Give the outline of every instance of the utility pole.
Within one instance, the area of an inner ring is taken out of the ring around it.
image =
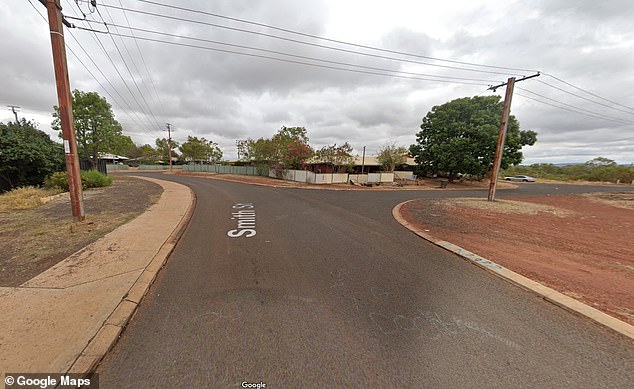
[[[170,123],[166,123],[167,128],[168,132],[168,140],[169,158],[170,172],[172,172],[172,153],[171,134],[171,125]]]
[[[53,55],[54,69],[59,106],[59,115],[62,129],[63,141],[71,202],[72,213],[75,221],[81,221],[85,219],[79,162],[77,150],[70,86],[68,74],[64,35],[62,23],[66,23],[61,12],[60,0],[40,0],[47,8]]]
[[[366,146],[363,147],[362,165],[362,169],[361,174],[364,174],[364,170],[365,156]]]
[[[490,174],[490,182],[488,194],[488,201],[495,201],[495,195],[498,177],[502,159],[505,140],[507,130],[514,87],[515,83],[539,76],[540,73],[522,78],[516,81],[515,77],[508,78],[507,82],[496,86],[492,86],[488,89],[494,92],[499,88],[506,85],[506,90],[502,114],[499,129],[495,155]]]
[[[11,108],[15,116],[16,124],[19,124],[19,121],[17,113],[16,108],[20,108],[19,106],[9,105],[7,107]]]

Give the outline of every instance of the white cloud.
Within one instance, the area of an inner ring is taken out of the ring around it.
[[[149,75],[132,39],[114,37],[154,115],[145,115],[136,103],[145,105],[109,37],[98,35],[128,85],[124,84],[91,32],[72,31],[98,66],[94,65],[70,36],[67,43],[107,90],[110,97],[69,52],[68,60],[72,87],[97,91],[108,98],[125,130],[138,143],[154,143],[154,138],[166,136],[162,129],[167,121],[175,126],[174,138],[181,141],[191,134],[218,141],[229,159],[235,156],[235,138],[270,136],[282,125],[305,126],[315,147],[348,141],[360,152],[364,145],[371,151],[393,141],[405,146],[413,143],[422,118],[434,106],[460,97],[484,94],[488,84],[505,80],[510,74],[490,74],[374,58],[225,29],[126,12],[132,26],[297,55],[390,70],[488,80],[477,86],[432,82],[341,71],[220,52],[138,40]],[[307,1],[277,0],[264,2],[221,0],[213,3],[195,0],[166,2],[331,38],[453,60],[541,70],[622,104],[634,106],[634,91],[628,87],[634,80],[634,34],[631,29],[634,6],[630,1],[611,2],[550,0],[538,2],[478,1],[415,2],[403,0],[385,1]],[[37,119],[46,131],[56,96],[47,26],[26,1],[10,0],[0,16],[1,53],[0,103],[22,106],[21,116]],[[549,106],[515,95],[512,110],[525,129],[538,130],[538,144],[524,149],[527,162],[582,161],[600,155],[628,164],[634,159],[634,138],[615,143],[609,140],[634,137],[634,127],[589,117]],[[565,93],[539,82],[543,81],[592,100],[597,98],[543,75],[539,79],[523,82],[517,86],[588,111],[634,123],[634,111],[601,100],[602,106]],[[291,35],[265,28],[141,3],[121,1],[126,7],[257,31],[330,46],[388,56],[405,57]],[[140,33],[134,35],[274,57],[281,55]],[[125,16],[118,10],[101,6],[103,17],[125,26]],[[456,67],[467,66],[408,56],[409,61]],[[64,13],[80,15],[73,1],[63,0]],[[13,119],[10,110],[0,114],[0,121]],[[310,59],[283,57],[290,60],[314,63]],[[321,63],[326,66],[350,68],[332,63]],[[552,102],[519,90],[521,94]],[[39,2],[32,0],[36,7],[44,11]],[[118,6],[119,2],[99,1]]]

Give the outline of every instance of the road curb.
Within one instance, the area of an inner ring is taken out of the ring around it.
[[[573,313],[586,317],[622,335],[634,340],[634,326],[609,315],[564,294],[528,278],[454,244],[436,238],[408,222],[401,214],[401,208],[406,204],[417,200],[409,200],[398,204],[392,210],[392,215],[399,223],[412,232],[422,238],[461,257],[465,260],[491,273],[524,289],[537,294],[545,300]]]
[[[187,187],[190,195],[190,202],[186,211],[170,235],[131,287],[127,294],[108,317],[100,329],[73,363],[67,373],[89,374],[94,370],[104,357],[118,341],[119,337],[135,313],[140,303],[169,257],[190,221],[194,211],[197,198],[191,188]],[[157,183],[164,187],[159,179],[148,178],[139,176],[134,177]]]

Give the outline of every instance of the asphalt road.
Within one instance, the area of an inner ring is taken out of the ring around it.
[[[266,388],[315,387],[487,387],[626,388],[634,383],[634,343],[496,277],[415,236],[392,219],[391,207],[410,198],[469,195],[474,193],[439,191],[403,192],[327,191],[262,187],[193,177],[170,177],[191,187],[198,197],[194,216],[179,244],[113,351],[98,368],[102,388],[175,387],[241,387],[242,382],[267,384]],[[498,199],[513,195],[586,191],[591,187],[528,185],[514,191],[499,191]]]

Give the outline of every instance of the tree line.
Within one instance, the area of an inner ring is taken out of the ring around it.
[[[499,96],[476,96],[456,99],[432,108],[423,119],[416,136],[416,142],[407,148],[390,143],[382,147],[377,157],[384,170],[391,171],[403,164],[408,156],[414,157],[416,164],[415,173],[419,176],[442,176],[451,179],[465,175],[478,180],[486,177],[492,166],[503,103]],[[110,104],[95,92],[86,92],[75,90],[72,96],[79,157],[94,163],[102,153],[110,153],[127,157],[143,163],[169,163],[169,153],[182,162],[219,163],[224,155],[216,143],[203,137],[189,136],[185,142],[168,141],[165,137],[155,139],[154,145],[136,145],[129,136],[124,135],[122,126],[115,118]],[[353,148],[349,143],[327,145],[317,149],[311,146],[306,127],[282,127],[270,137],[249,138],[236,141],[238,160],[258,166],[264,166],[278,170],[304,168],[308,162],[331,164],[337,172],[350,172],[354,163]],[[39,184],[49,172],[63,170],[64,158],[62,146],[53,141],[32,122],[24,120],[16,123],[0,124],[0,184],[3,188]],[[520,129],[520,124],[515,115],[510,115],[502,162],[504,174],[528,174],[538,177],[562,179],[577,179],[626,182],[632,180],[632,167],[619,166],[611,160],[594,159],[585,164],[566,167],[545,164],[518,166],[523,159],[522,147],[536,144],[537,132]],[[52,127],[60,132],[58,107],[54,107]]]

